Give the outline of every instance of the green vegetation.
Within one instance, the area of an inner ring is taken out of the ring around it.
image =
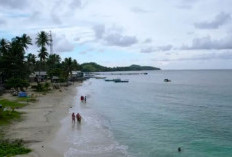
[[[2,125],[6,125],[11,123],[13,121],[11,120],[19,121],[21,118],[21,114],[23,114],[15,111],[6,111],[2,112],[2,113],[0,117],[0,127]]]
[[[25,102],[23,103],[27,102],[25,103],[30,102],[35,102],[38,100],[36,98],[32,97],[19,97],[18,99],[17,97],[17,102]]]
[[[95,63],[90,62],[92,63],[87,63],[81,64],[82,71],[87,72],[100,72],[115,71],[133,71],[148,70],[161,70],[158,68],[149,66],[145,66],[133,65],[126,67],[112,67],[114,68],[106,67],[102,66]]]
[[[110,71],[110,69],[106,67],[99,65],[95,63],[90,62],[92,63],[87,63],[81,64],[82,71],[87,72],[95,72],[106,71]]]
[[[17,108],[20,108],[25,106],[27,104],[16,102],[18,101],[11,101],[4,99],[2,100],[0,100],[0,105],[1,103],[2,107],[0,110],[0,125],[4,125],[8,124],[13,120],[20,120],[21,114],[23,113],[20,113],[14,110]],[[6,110],[3,109],[5,108]]]
[[[44,83],[39,83],[35,86],[32,87],[34,88],[36,92],[44,92],[45,93],[49,91],[50,89],[50,83],[46,82]]]
[[[1,99],[0,102],[1,105],[2,103],[3,107],[13,107],[20,108],[26,106],[26,104],[17,102],[18,101],[10,101],[6,99]]]
[[[10,141],[8,140],[0,140],[0,155],[1,157],[8,156],[6,157],[11,156],[22,154],[26,154],[30,152],[31,152],[31,150],[27,148],[26,149],[23,145],[23,141],[21,140]]]
[[[19,87],[22,91],[24,86],[25,87],[27,88],[29,86],[29,82],[25,80],[18,78],[10,78],[6,83],[6,87],[10,89],[11,88],[18,89]]]
[[[112,68],[99,65],[95,63],[85,63],[79,66],[78,62],[70,57],[66,58],[62,61],[60,56],[56,54],[49,54],[47,48],[51,45],[50,41],[51,41],[49,34],[44,31],[40,31],[37,35],[35,42],[39,52],[37,56],[31,53],[26,54],[29,45],[32,45],[32,40],[28,35],[24,34],[22,36],[18,36],[14,37],[11,41],[4,39],[0,39],[0,95],[3,91],[1,84],[4,84],[7,89],[13,88],[18,91],[18,89],[23,90],[29,86],[29,76],[36,71],[42,72],[43,71],[47,72],[47,76],[52,80],[53,76],[55,76],[59,82],[64,82],[68,81],[72,71],[94,72],[115,71],[127,71],[150,70],[161,70],[158,68],[149,66],[145,66],[133,65],[126,67],[114,67]],[[44,78],[41,76],[36,76],[38,77],[34,80],[38,82],[37,91],[42,91],[46,90],[46,87],[43,88],[42,85],[39,85]]]
[[[26,105],[25,104],[17,102],[18,101],[11,101],[4,99],[2,100],[0,100],[0,105],[1,103],[3,107],[0,110],[0,124],[1,128],[0,133],[0,155],[1,157],[8,156],[12,156],[16,155],[29,153],[31,150],[23,146],[23,141],[21,140],[16,140],[12,141],[8,140],[3,140],[4,136],[3,124],[4,125],[10,124],[12,120],[16,120],[16,121],[20,120],[21,116],[22,113],[13,110],[16,108],[22,107]],[[3,110],[3,108],[8,108],[7,110]],[[10,107],[10,111],[9,109]]]
[[[37,71],[46,71],[50,79],[51,77],[56,76],[60,78],[60,80],[67,81],[70,75],[71,71],[80,70],[82,69],[76,60],[70,57],[66,58],[62,61],[59,55],[55,54],[48,55],[47,48],[50,44],[49,36],[47,32],[42,31],[37,34],[35,42],[39,49],[38,52],[38,56],[31,53],[26,54],[29,45],[32,45],[32,40],[28,35],[24,34],[21,36],[17,36],[10,41],[4,39],[0,39],[0,93],[2,93],[2,89],[1,84],[4,84],[6,88],[10,89],[11,88],[19,89],[23,90],[29,86],[28,79],[29,81],[29,75]],[[41,80],[37,79],[38,85]],[[37,89],[40,90],[42,89]]]

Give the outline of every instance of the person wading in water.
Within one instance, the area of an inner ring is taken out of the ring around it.
[[[81,115],[78,113],[77,112],[76,118],[79,123],[81,123]]]
[[[72,113],[72,123],[75,123],[75,113]]]

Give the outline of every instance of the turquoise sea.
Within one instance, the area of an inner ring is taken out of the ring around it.
[[[189,71],[179,70],[173,71],[163,70],[161,71],[146,71],[149,75],[109,75],[109,73],[103,73],[108,78],[114,78],[129,79],[129,83],[121,83],[107,82],[101,79],[90,79],[84,82],[78,89],[76,102],[70,112],[80,112],[83,117],[83,124],[74,127],[68,138],[70,144],[70,148],[65,154],[66,157],[82,156],[117,157],[123,156],[134,157],[232,157],[232,70],[193,70]],[[87,95],[87,103],[81,103],[78,98],[82,95]],[[172,81],[167,83],[162,81],[167,78]],[[176,151],[178,147],[182,148],[181,152]]]

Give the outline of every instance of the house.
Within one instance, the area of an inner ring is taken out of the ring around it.
[[[55,82],[56,83],[60,81],[60,78],[57,76],[53,76],[51,80],[51,82]]]
[[[72,71],[72,76],[71,74],[70,80],[74,81],[75,80],[82,80],[84,77],[84,73],[80,71]]]
[[[29,78],[31,82],[36,81],[42,82],[46,80],[47,80],[47,72],[45,71],[37,71],[35,72],[31,74],[30,74]]]

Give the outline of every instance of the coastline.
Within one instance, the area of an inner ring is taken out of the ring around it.
[[[38,99],[35,103],[31,103],[27,106],[17,111],[24,112],[23,117],[22,115],[23,120],[12,124],[7,131],[5,137],[12,139],[23,139],[28,147],[33,150],[31,153],[23,155],[18,155],[18,157],[37,157],[50,156],[63,157],[64,153],[67,148],[61,147],[55,143],[53,139],[55,138],[57,132],[61,126],[61,120],[68,116],[69,110],[73,105],[75,97],[77,93],[77,88],[75,88],[81,84],[76,82],[74,85],[67,87],[63,87],[61,90],[63,91],[54,90],[47,94],[37,98]]]

